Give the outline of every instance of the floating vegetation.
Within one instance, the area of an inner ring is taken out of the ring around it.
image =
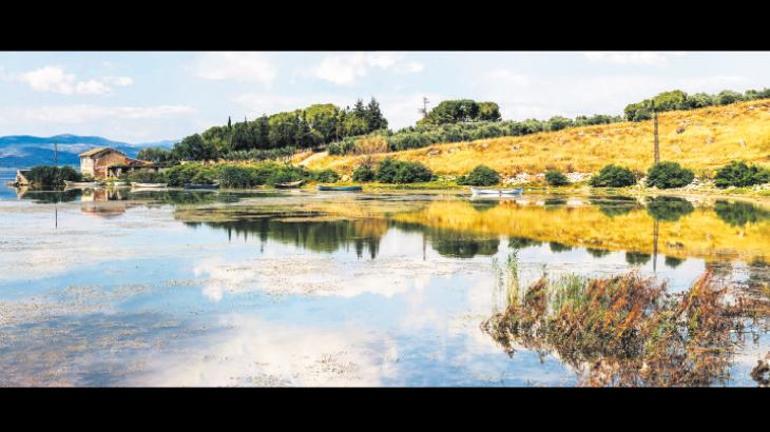
[[[590,386],[704,386],[728,383],[733,354],[746,343],[747,335],[759,336],[759,320],[766,325],[770,316],[770,297],[718,282],[711,272],[704,273],[686,293],[669,294],[666,284],[631,273],[603,278],[590,278],[568,275],[552,280],[544,275],[520,293],[517,275],[509,275],[507,308],[483,322],[481,327],[512,357],[519,346],[546,355],[551,353],[577,372],[579,385]],[[751,374],[755,381],[764,383],[770,371],[762,362]],[[518,271],[517,266],[508,265],[507,271]]]

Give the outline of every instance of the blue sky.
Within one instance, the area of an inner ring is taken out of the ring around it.
[[[674,87],[691,92],[770,87],[770,53],[764,52],[451,52],[129,52],[1,52],[0,57],[0,135],[25,134],[46,136],[61,133],[103,136],[136,143],[179,138],[225,122],[228,116],[238,120],[328,101],[341,106],[352,105],[357,98],[377,97],[393,129],[415,123],[423,95],[434,103],[451,97],[498,101],[505,119],[547,118],[553,115],[620,114],[625,105]]]

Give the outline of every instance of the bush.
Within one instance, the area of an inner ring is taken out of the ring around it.
[[[313,173],[312,178],[318,182],[327,183],[334,183],[340,180],[340,176],[336,172],[330,169],[327,169]]]
[[[173,166],[167,170],[164,174],[166,178],[166,182],[171,186],[178,187],[184,186],[185,183],[194,183],[193,179],[197,176],[207,175],[215,179],[216,174],[212,168],[198,163],[188,163],[186,164]]]
[[[150,183],[166,183],[167,181],[166,176],[162,173],[158,173],[153,171],[143,170],[139,170],[127,174],[125,179],[131,182]]]
[[[68,166],[59,167],[53,166],[37,166],[32,168],[26,176],[34,188],[56,188],[64,186],[64,181],[82,181],[82,175],[72,167]]]
[[[457,183],[461,185],[480,186],[488,186],[498,184],[500,181],[500,176],[496,171],[484,165],[478,165],[467,175],[458,178]]]
[[[694,177],[693,171],[682,167],[678,163],[672,162],[661,162],[652,166],[647,173],[647,179],[646,183],[648,187],[657,187],[661,189],[676,188],[685,186],[689,184],[693,181]]]
[[[405,183],[426,182],[432,180],[433,174],[429,169],[420,163],[416,162],[399,161],[389,158],[387,158],[380,163],[375,179],[380,182],[387,183]]]
[[[552,186],[561,186],[568,185],[569,181],[564,174],[557,170],[548,170],[545,174],[545,179],[548,184]]]
[[[365,163],[360,165],[353,171],[352,178],[353,181],[362,182],[369,182],[374,180],[376,176],[376,172],[372,169],[371,164]]]
[[[770,170],[764,169],[756,165],[748,166],[745,162],[732,161],[731,163],[719,169],[716,174],[715,179],[715,185],[720,188],[724,188],[732,186],[741,187],[756,185],[770,182]]]
[[[589,184],[594,187],[621,187],[632,186],[636,183],[636,179],[632,171],[627,168],[610,164],[603,167],[599,173],[590,179]]]

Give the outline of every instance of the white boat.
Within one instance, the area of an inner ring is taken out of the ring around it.
[[[523,193],[523,188],[511,189],[480,189],[472,187],[471,188],[472,195],[504,196],[513,195],[519,195]]]
[[[92,188],[97,187],[101,184],[100,183],[95,181],[91,182],[81,182],[69,181],[65,180],[64,182],[66,187],[69,188]]]
[[[167,183],[149,183],[131,182],[131,186],[134,188],[149,189],[158,189],[167,188]]]

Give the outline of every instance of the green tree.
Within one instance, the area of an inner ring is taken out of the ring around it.
[[[496,171],[484,165],[478,165],[466,176],[461,176],[456,182],[461,185],[480,186],[488,186],[498,184],[500,181],[500,176]]]
[[[590,179],[589,184],[594,187],[621,187],[632,186],[636,183],[636,179],[631,170],[627,168],[609,164],[602,168],[601,171]]]
[[[381,111],[379,104],[374,97],[372,97],[366,108],[366,115],[368,126],[368,132],[383,129],[387,129],[388,123]]]
[[[545,179],[548,184],[552,186],[561,186],[568,185],[569,181],[564,174],[557,170],[548,170],[545,174]]]
[[[174,146],[172,152],[175,159],[180,160],[185,160],[189,161],[194,160],[211,160],[217,158],[217,149],[212,143],[204,141],[200,134],[195,134],[185,138]]]
[[[691,170],[681,167],[681,165],[675,162],[668,162],[664,161],[654,165],[648,170],[646,183],[648,187],[657,187],[661,189],[674,188],[686,186],[692,182],[694,178],[694,174]]]
[[[733,161],[731,163],[720,168],[717,172],[715,178],[715,185],[720,188],[724,188],[732,186],[739,187],[751,186],[770,182],[770,170],[765,169],[756,165],[748,166],[745,162]]]

